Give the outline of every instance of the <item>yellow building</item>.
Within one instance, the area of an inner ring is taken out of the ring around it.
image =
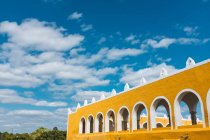
[[[94,97],[90,105],[84,100],[84,106],[80,107],[79,103],[75,112],[69,111],[68,117],[67,140],[173,140],[210,140],[210,63],[210,59],[196,64],[193,59],[189,58],[186,63],[186,68],[170,75],[167,74],[167,70],[163,68],[160,74],[160,78],[154,81],[147,83],[145,79],[142,78],[139,86],[130,89],[128,84],[125,85],[124,91],[118,94],[113,89],[111,96],[106,98],[103,95],[100,100],[95,101]],[[185,103],[189,110],[190,117],[184,119],[182,115],[182,110],[181,103]],[[161,117],[157,115],[157,110],[160,106],[164,107],[166,111],[165,115]],[[202,119],[197,118],[196,110],[199,110]]]

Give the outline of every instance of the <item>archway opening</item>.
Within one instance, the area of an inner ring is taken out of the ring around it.
[[[115,113],[111,110],[107,113],[106,118],[106,128],[105,126],[106,132],[110,132],[115,131]]]
[[[94,121],[93,116],[89,116],[88,119],[88,131],[89,133],[93,133],[94,125]]]
[[[144,104],[140,103],[139,103],[135,105],[133,110],[132,119],[132,129],[134,130],[143,129],[147,129],[147,123],[148,119],[147,114],[147,110]],[[142,125],[145,124],[145,126]]]
[[[160,128],[164,127],[162,123],[157,123],[157,128]]]
[[[142,125],[144,129],[147,129],[148,128],[147,125],[148,127],[147,122],[144,122],[146,123],[142,123],[144,124]]]
[[[85,119],[83,117],[80,121],[79,133],[82,134],[84,134],[86,129],[85,125],[86,127]]]
[[[104,127],[103,119],[103,115],[100,113],[99,113],[96,118],[95,128],[95,132],[103,132],[103,125]]]
[[[177,126],[190,125],[194,125],[203,124],[203,115],[202,110],[203,106],[202,106],[198,96],[194,93],[189,91],[187,91],[178,95],[175,102],[175,112],[176,124]]]
[[[123,108],[119,111],[118,116],[118,131],[122,131],[129,130],[130,129],[129,124],[129,112],[127,108]]]
[[[170,116],[171,114],[170,105],[166,98],[162,97],[160,97],[153,101],[153,103],[151,107],[151,126],[152,128],[156,128],[160,127],[159,123],[156,122],[162,122],[162,124],[165,124],[161,126],[166,127],[171,127],[171,116]]]

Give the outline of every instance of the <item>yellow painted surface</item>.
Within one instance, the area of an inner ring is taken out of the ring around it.
[[[210,62],[197,66],[167,77],[145,85],[140,87],[138,87],[126,92],[86,106],[79,108],[76,112],[69,115],[68,118],[68,133],[67,140],[139,140],[137,139],[146,140],[153,140],[176,139],[183,139],[187,137],[187,140],[210,140],[210,132],[206,100],[207,94],[210,87]],[[107,132],[88,134],[79,134],[79,125],[81,117],[85,117],[87,123],[87,119],[90,114],[96,117],[98,112],[102,112],[105,121],[106,114],[108,110],[113,109],[115,113],[116,127],[117,125],[117,117],[119,109],[123,106],[128,107],[130,114],[130,128],[132,128],[132,111],[135,104],[140,101],[144,102],[147,108],[148,120],[148,125],[149,129],[146,131],[128,131],[121,133],[117,132]],[[191,89],[197,92],[200,96],[203,103],[204,113],[204,123],[197,125],[191,127],[175,128],[174,105],[174,101],[177,94],[184,89]],[[168,129],[161,129],[152,130],[150,126],[150,107],[154,99],[159,96],[165,96],[169,100],[171,107],[171,111],[172,127]]]

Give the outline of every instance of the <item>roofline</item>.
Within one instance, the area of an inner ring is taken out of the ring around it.
[[[192,69],[199,66],[206,64],[210,62],[210,59],[209,59],[199,62],[192,66],[186,67],[182,69],[180,69],[170,74],[163,77],[160,77],[156,79],[146,83],[142,85],[138,85],[129,89],[125,91],[122,91],[118,93],[115,95],[107,97],[104,99],[96,100],[93,104],[92,102],[88,104],[85,106],[84,105],[79,108],[79,109],[82,108],[83,108],[90,105],[106,100],[113,97],[118,96],[122,94],[138,88],[148,85],[152,83],[154,83],[163,79],[165,79],[172,76],[185,71],[191,69]],[[74,111],[77,112],[77,111],[78,110]],[[74,113],[73,111],[72,113]]]

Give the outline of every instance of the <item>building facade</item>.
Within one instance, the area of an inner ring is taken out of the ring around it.
[[[170,140],[175,139],[180,140],[184,139],[195,140],[199,139],[206,140],[210,140],[210,63],[210,59],[196,64],[193,59],[189,58],[186,63],[186,68],[170,75],[167,74],[167,70],[163,68],[160,74],[160,78],[154,81],[147,83],[145,79],[141,78],[139,87],[129,88],[129,84],[126,84],[123,92],[116,94],[116,90],[113,90],[111,96],[106,98],[102,95],[101,99],[97,101],[93,98],[91,103],[88,104],[85,99],[84,104],[82,107],[78,104],[77,109],[74,113],[69,110],[68,119],[67,140],[135,140],[139,139],[144,140]],[[182,115],[183,110],[181,106],[184,102],[188,108],[189,112],[189,117],[184,119]],[[158,117],[157,110],[160,106],[166,109],[166,113],[163,117]],[[199,109],[199,115],[197,112]],[[200,118],[199,120],[198,114]]]

